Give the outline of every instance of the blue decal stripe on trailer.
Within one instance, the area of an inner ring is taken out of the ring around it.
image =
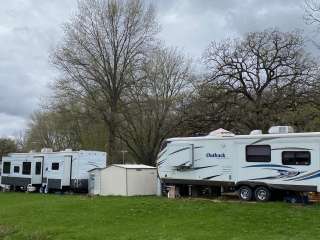
[[[206,168],[215,167],[219,165],[211,165],[209,166],[205,166],[192,168],[192,170],[197,170]]]
[[[271,176],[269,177],[264,177],[258,178],[248,179],[251,180],[265,180],[278,179],[281,177],[279,176]]]
[[[185,147],[185,148],[180,149],[173,152],[168,155],[172,155],[179,152],[189,149],[189,147]]]
[[[301,172],[297,171],[290,171],[277,169],[269,168],[265,168],[265,169],[277,171],[279,175],[273,176],[264,177],[249,179],[250,180],[258,180],[277,179],[290,178],[298,176]],[[292,180],[291,178],[290,180]]]
[[[273,148],[270,150],[312,150],[314,149],[299,147],[285,147],[281,148]]]
[[[271,137],[267,138],[263,138],[256,141],[250,144],[253,145],[259,143],[261,143],[265,141],[277,139],[280,137]]]
[[[291,180],[298,181],[310,179],[315,178],[320,176],[319,173],[320,175],[320,170],[316,171],[300,176],[295,178],[289,179]]]
[[[243,168],[247,168],[262,167],[279,167],[293,169],[295,168],[291,167],[282,165],[274,164],[257,164],[255,165],[251,165],[243,167]]]
[[[222,175],[214,175],[212,176],[211,176],[203,178],[203,180],[208,180]]]
[[[211,166],[207,166],[197,167],[184,169],[184,171],[194,171],[207,168],[219,166],[217,165],[209,165]],[[176,167],[180,168],[178,167],[184,167],[182,165],[180,165]]]
[[[295,181],[299,181],[312,179],[320,177],[320,171],[317,171],[319,172],[311,176],[305,177],[304,178],[295,180]]]
[[[191,161],[187,161],[177,166],[178,167],[182,167],[186,164],[190,162]]]
[[[320,171],[314,171],[309,173],[308,173],[304,175],[290,179],[291,180],[298,180],[306,177],[311,176],[317,173],[318,172]]]
[[[165,159],[163,160],[158,162],[157,166],[158,164],[158,166],[165,162],[167,159]]]

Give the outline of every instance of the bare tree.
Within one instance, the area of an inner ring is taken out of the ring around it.
[[[16,143],[11,139],[5,138],[0,138],[0,164],[2,161],[2,157],[8,154],[8,153],[15,152],[17,149]]]
[[[39,111],[32,114],[28,129],[26,132],[26,148],[39,150],[45,147],[53,148],[54,151],[58,151],[66,149],[66,148],[79,149],[81,144],[80,135],[80,127],[78,122],[74,118],[71,122],[69,115],[69,119],[64,115],[69,113],[55,112],[51,110],[49,111]]]
[[[170,135],[174,134],[184,118],[182,113],[179,108],[187,94],[192,90],[190,83],[192,79],[191,62],[176,50],[167,48],[156,48],[146,60],[143,66],[142,77],[142,81],[131,89],[124,107],[123,116],[124,120],[122,125],[121,138],[128,148],[135,161],[147,164],[154,165],[161,142]]]
[[[66,24],[65,38],[63,43],[57,48],[53,57],[53,63],[64,74],[62,79],[57,82],[56,87],[60,97],[73,97],[83,102],[89,107],[96,110],[100,114],[108,129],[108,139],[107,143],[108,163],[114,162],[115,142],[119,124],[119,104],[125,90],[131,87],[137,80],[135,72],[139,70],[145,54],[150,47],[158,30],[158,26],[155,20],[154,11],[151,5],[147,7],[141,0],[129,0],[125,1],[107,0],[83,0],[79,2],[79,10],[77,15],[73,18],[71,22]]]
[[[305,12],[304,17],[305,21],[309,24],[320,24],[320,1],[318,0],[305,0]]]
[[[242,97],[246,101],[241,101],[244,110],[247,110],[247,114],[252,116],[248,122],[249,128],[257,128],[266,129],[271,115],[276,116],[268,110],[276,112],[288,107],[292,107],[299,99],[303,97],[310,88],[317,70],[316,65],[303,50],[303,37],[297,32],[280,32],[276,30],[266,30],[262,32],[255,32],[247,34],[243,39],[230,40],[219,43],[213,42],[206,51],[205,59],[209,72],[208,78],[210,83],[216,84],[221,88],[226,89],[228,93],[232,93]]]

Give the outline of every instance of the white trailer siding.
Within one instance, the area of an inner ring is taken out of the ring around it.
[[[168,144],[166,151],[158,161],[158,169],[161,174],[161,177],[175,179],[206,180],[216,179],[215,181],[232,181],[232,169],[234,164],[233,153],[233,142],[227,140],[221,139],[217,141],[204,140],[192,141],[182,141],[177,144],[175,142]],[[192,143],[194,152],[193,157],[193,164],[191,159],[186,157],[192,155],[189,151],[189,147]]]
[[[23,186],[27,186],[27,185],[32,183],[32,180],[35,175],[35,160],[34,156],[26,155],[27,156],[19,155],[12,158],[9,156],[3,158],[2,164],[1,183],[5,185],[10,185],[18,187]],[[5,168],[4,167],[5,163],[10,165],[9,172],[7,173]],[[24,163],[25,165],[29,164],[28,171],[28,172],[23,170]]]
[[[244,140],[237,143],[238,155],[237,161],[238,165],[238,170],[236,182],[246,181],[259,182],[263,181],[265,183],[270,185],[274,184],[281,185],[304,186],[313,186],[317,187],[317,191],[319,191],[320,182],[318,177],[307,178],[300,177],[320,170],[320,158],[319,154],[320,146],[320,139],[312,137],[310,138],[305,137],[303,138],[273,139],[267,139],[258,143],[260,144],[269,145],[271,149],[271,161],[266,163],[262,162],[246,162],[246,146],[252,143]],[[304,151],[309,152],[311,161],[309,165],[284,165],[282,162],[282,153],[286,151],[294,152]]]
[[[238,186],[244,182],[248,183],[268,185],[273,188],[288,190],[305,191],[320,191],[320,133],[299,133],[277,134],[241,135],[192,137],[167,139],[168,144],[158,155],[157,165],[160,178],[163,182],[173,184],[224,185],[224,184]],[[268,146],[270,149],[270,161],[248,161],[246,153],[247,146]],[[288,153],[295,154],[299,152],[310,155],[309,164],[289,164],[283,163],[283,154]],[[192,156],[189,151],[190,144],[194,150],[193,155],[194,159],[191,159],[187,156]]]
[[[106,167],[106,153],[97,151],[76,151],[68,150],[59,152],[23,153],[13,153],[4,158],[3,164],[9,161],[11,165],[9,174],[2,171],[1,182],[8,185],[26,187],[29,183],[37,187],[43,186],[49,189],[70,189],[87,191],[88,187],[88,171],[98,167],[102,168]],[[22,173],[23,165],[26,161],[31,163],[31,169],[30,174],[26,174]],[[19,172],[14,171],[14,167],[19,167]],[[36,166],[41,163],[41,165]]]

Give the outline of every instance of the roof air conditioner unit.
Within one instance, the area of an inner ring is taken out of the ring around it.
[[[42,148],[41,151],[41,153],[48,153],[53,152],[53,149],[51,148]]]
[[[268,133],[271,134],[283,134],[294,133],[294,130],[292,126],[271,126],[273,127],[269,128]]]

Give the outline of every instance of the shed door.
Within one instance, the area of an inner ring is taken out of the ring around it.
[[[91,194],[99,194],[100,186],[98,184],[99,181],[97,181],[97,177],[99,177],[95,174],[97,173],[92,172],[90,173],[89,174],[89,179],[88,188],[88,192]]]

